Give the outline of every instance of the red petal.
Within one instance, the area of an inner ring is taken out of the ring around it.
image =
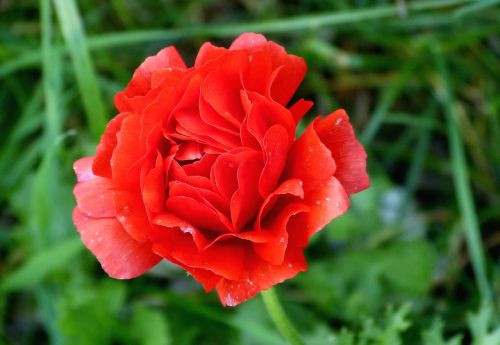
[[[254,93],[247,93],[253,103],[248,116],[248,129],[262,145],[262,140],[267,131],[274,125],[278,124],[284,127],[289,136],[290,141],[290,145],[295,135],[295,129],[296,125],[289,110],[276,103],[266,99],[262,96]]]
[[[193,238],[193,240],[199,250],[203,249],[207,244],[207,238],[203,235],[204,234],[191,224],[173,214],[167,213],[163,213],[154,218],[154,223],[160,226],[168,228],[178,228],[184,233],[190,234]]]
[[[147,271],[159,262],[161,258],[152,252],[150,244],[139,244],[130,237],[124,230],[118,221],[113,218],[100,218],[98,219],[86,217],[76,206],[73,213],[73,220],[75,224],[83,242],[88,248],[97,258],[108,275],[114,278],[121,279],[128,279],[136,277]]]
[[[235,155],[227,154],[223,154],[218,156],[213,166],[212,173],[212,179],[214,182],[215,186],[223,197],[229,200],[238,187],[237,175],[237,171],[238,167],[241,162]]]
[[[269,233],[269,241],[264,243],[253,243],[253,249],[262,259],[274,265],[282,265],[288,245],[288,239],[287,224],[291,217],[295,215],[309,210],[309,208],[301,203],[292,203],[283,208],[278,214],[274,214],[269,223],[260,231]]]
[[[294,143],[288,155],[288,159],[284,174],[289,178],[298,178],[302,180],[304,184],[304,190],[314,189],[320,184],[334,174],[335,170],[335,163],[332,158],[330,150],[322,143],[315,130],[314,124],[318,121],[316,120],[307,127],[305,131]]]
[[[338,180],[332,176],[317,187],[316,189],[306,192],[303,202],[310,207],[310,212],[297,215],[290,220],[288,229],[290,241],[301,247],[307,246],[308,240],[312,234],[320,230],[332,220],[346,212],[349,207],[349,200],[347,194]]]
[[[212,106],[215,111],[224,116],[229,115],[240,123],[243,119],[245,115],[240,99],[240,90],[244,88],[241,83],[241,73],[246,67],[249,61],[243,52],[233,52],[223,57],[215,69],[207,76],[202,85],[202,97]]]
[[[212,154],[205,154],[201,159],[197,161],[187,165],[183,166],[185,173],[190,176],[200,176],[209,177],[211,169],[218,155]]]
[[[288,148],[289,137],[285,128],[280,125],[273,125],[267,132],[263,140],[263,151],[265,155],[265,165],[259,180],[259,192],[262,197],[266,197],[275,187],[282,174],[285,165]]]
[[[171,46],[163,49],[154,56],[148,57],[135,71],[131,81],[127,86],[124,91],[118,93],[115,97],[115,106],[121,111],[132,111],[133,109],[130,104],[131,98],[144,95],[151,90],[151,81],[153,72],[170,68],[185,69],[187,68],[182,60],[175,47]]]
[[[147,78],[151,76],[152,72],[163,69],[171,68],[175,68],[186,69],[187,67],[179,54],[177,50],[174,46],[170,46],[160,50],[156,55],[146,58],[144,62],[138,67],[134,73],[134,76],[139,74]]]
[[[288,195],[298,197],[302,199],[304,197],[303,182],[298,179],[290,179],[283,182],[270,194],[266,198],[262,204],[256,221],[255,226],[258,229],[260,229],[262,219],[265,217],[275,204],[279,196]]]
[[[173,242],[158,242],[153,245],[153,251],[164,257],[171,257],[178,262],[187,267],[207,270],[224,277],[228,279],[238,279],[242,276],[246,255],[246,250],[238,241],[227,241],[216,244],[206,250],[199,252],[190,235],[186,234],[182,234],[182,236],[178,236]]]
[[[314,103],[310,101],[307,101],[303,99],[300,99],[300,100],[293,104],[289,109],[290,113],[291,112],[296,124],[300,123],[299,122],[306,113],[310,110]]]
[[[142,189],[142,198],[147,209],[153,212],[158,213],[162,211],[164,207],[165,191],[165,186],[164,165],[162,157],[158,154],[155,168],[151,169],[147,174]]]
[[[117,135],[117,145],[113,153],[111,160],[113,178],[114,196],[114,202],[116,210],[116,216],[126,231],[136,240],[140,242],[148,241],[154,238],[158,235],[150,224],[141,195],[140,184],[140,180],[141,164],[138,164],[145,154],[144,145],[140,140],[140,116],[135,114],[126,118],[123,122],[121,130]],[[151,157],[152,160],[156,155]]]
[[[267,44],[258,49],[248,52],[248,56],[249,64],[242,76],[243,84],[246,91],[253,92],[266,96],[269,94],[271,80],[273,73],[273,62],[270,58],[270,53]]]
[[[229,49],[229,50],[233,50],[246,49],[251,50],[256,49],[267,44],[267,39],[262,34],[248,33],[243,33],[234,40]]]
[[[86,157],[79,160],[74,163],[74,170],[77,175],[78,181],[74,189],[74,194],[76,198],[78,207],[86,216],[98,218],[107,217],[113,217],[115,214],[111,180],[96,176],[92,172],[92,163],[95,157]]]
[[[197,55],[195,62],[195,68],[203,65],[212,60],[215,60],[226,52],[227,52],[227,49],[219,47],[214,46],[209,42],[205,42],[201,47]]]
[[[255,187],[258,183],[262,168],[262,160],[257,156],[252,159],[243,162],[239,167],[237,172],[238,190],[232,195],[230,207],[232,224],[237,232],[241,230],[248,221],[252,219],[256,215],[262,200],[257,189]]]
[[[303,59],[293,55],[287,55],[287,60],[286,64],[280,67],[276,72],[274,79],[271,84],[270,94],[272,99],[280,104],[285,105],[289,102],[293,95],[304,78],[307,68]],[[271,41],[270,44],[274,44]]]
[[[273,265],[263,260],[256,256],[249,257],[244,268],[244,276],[240,279],[222,279],[217,285],[217,291],[221,301],[224,306],[235,306],[251,298],[261,291],[266,290],[273,286],[285,280],[293,277],[298,273],[306,270],[307,265],[304,257],[300,249],[295,247],[289,247],[286,253],[284,261],[281,265]]]
[[[96,155],[94,160],[92,169],[95,174],[99,176],[110,178],[112,177],[110,162],[113,152],[117,144],[117,140],[116,135],[120,130],[123,120],[131,113],[120,113],[108,122],[104,133],[101,137],[100,142],[96,149]]]
[[[335,175],[349,195],[367,189],[370,183],[366,170],[366,152],[355,136],[353,129],[349,122],[349,118],[345,111],[341,109],[336,111],[314,125],[317,133],[321,140],[331,152],[337,167]]]
[[[113,152],[110,162],[112,169],[113,182],[116,187],[126,186],[139,179],[139,170],[136,171],[131,168],[137,166],[137,162],[145,155],[145,143],[140,141],[141,117],[137,114],[132,114],[124,119],[122,123],[121,129],[117,134],[117,145]]]
[[[226,221],[224,216],[209,206],[190,197],[184,196],[170,196],[166,202],[167,210],[197,227],[201,229],[210,230],[216,232],[225,232],[232,231],[232,225]]]

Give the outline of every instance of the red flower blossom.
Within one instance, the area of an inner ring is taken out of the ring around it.
[[[115,104],[120,113],[110,121],[93,157],[79,159],[74,166],[78,179],[74,192],[78,203],[72,217],[83,241],[111,277],[125,279],[141,275],[164,258],[184,268],[208,291],[216,288],[223,305],[233,306],[276,284],[292,277],[307,268],[303,252],[311,235],[349,208],[348,196],[369,187],[365,151],[356,139],[347,115],[342,109],[313,121],[299,138],[295,140],[295,126],[313,104],[302,99],[287,108],[288,103],[304,77],[307,67],[301,58],[286,53],[283,47],[258,34],[247,33],[239,36],[227,50],[205,42],[198,53],[194,67],[187,68],[174,47],[165,48],[142,63],[125,89],[116,95]]]

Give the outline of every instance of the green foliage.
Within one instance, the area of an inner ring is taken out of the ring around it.
[[[67,343],[80,345],[95,344],[99,343],[104,344],[110,344],[114,337],[118,334],[116,331],[123,326],[117,316],[121,310],[125,299],[125,288],[123,284],[118,283],[111,281],[106,281],[99,285],[80,286],[76,289],[70,289],[63,295],[58,307],[59,311],[59,318],[58,322],[60,330]]]
[[[221,307],[214,294],[207,294],[178,268],[162,263],[147,275],[131,281],[111,281],[79,240],[71,220],[73,182],[72,163],[81,156],[92,154],[105,121],[116,114],[112,107],[113,94],[124,87],[139,62],[168,44],[176,44],[189,66],[202,42],[209,40],[225,46],[241,31],[261,31],[307,60],[308,74],[296,97],[314,100],[315,107],[297,129],[301,132],[313,117],[343,106],[349,113],[357,134],[367,146],[371,188],[351,198],[351,209],[314,236],[306,252],[310,269],[278,287],[279,296],[305,343],[313,345],[428,345],[500,345],[498,294],[500,290],[499,255],[500,191],[500,96],[499,0],[433,0],[411,1],[357,0],[239,1],[185,1],[1,0],[0,5],[0,281],[0,344],[189,344],[284,345],[259,296],[234,309]]]

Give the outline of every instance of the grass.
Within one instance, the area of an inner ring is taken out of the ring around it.
[[[6,0],[0,4],[0,108],[0,206],[0,344],[284,344],[259,298],[232,309],[222,309],[214,294],[205,294],[183,271],[165,263],[143,277],[129,281],[109,280],[81,243],[71,221],[73,177],[71,165],[79,157],[92,154],[107,120],[115,115],[112,104],[114,93],[123,88],[140,61],[166,45],[175,43],[186,60],[191,63],[200,44],[208,39],[224,46],[243,31],[261,31],[307,61],[309,72],[297,95],[316,102],[301,128],[317,114],[327,114],[337,107],[345,108],[368,152],[372,188],[353,198],[351,210],[314,237],[307,251],[309,271],[277,287],[284,308],[306,344],[499,344],[500,338],[498,297],[500,293],[500,157],[497,149],[500,145],[500,2],[496,0],[432,0],[391,2],[383,0],[300,0],[292,2],[155,1],[29,0],[22,2]]]

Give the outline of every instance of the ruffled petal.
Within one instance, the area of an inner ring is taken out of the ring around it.
[[[229,49],[230,50],[238,50],[242,49],[253,50],[263,46],[267,44],[267,39],[262,34],[250,33],[243,33],[234,40]]]
[[[74,163],[74,170],[77,175],[78,182],[73,191],[76,198],[78,207],[82,213],[89,217],[99,218],[106,217],[113,217],[115,214],[115,210],[114,206],[111,180],[94,175],[92,171],[92,162],[94,161],[94,157],[86,157],[81,159],[80,159]]]
[[[320,230],[332,220],[346,212],[349,207],[349,201],[348,196],[341,184],[336,178],[332,176],[322,183],[316,189],[306,192],[303,202],[310,208],[309,212],[300,214],[292,218],[288,224],[289,239],[292,243],[301,247],[306,247],[309,239],[311,235]]]
[[[96,149],[96,155],[92,167],[94,174],[111,179],[112,175],[110,161],[114,150],[117,144],[117,140],[116,135],[120,131],[122,124],[123,120],[131,114],[129,113],[121,113],[108,122],[104,133],[101,137],[100,141]]]
[[[230,116],[240,124],[243,119],[245,114],[240,99],[240,91],[243,87],[241,81],[241,72],[247,67],[248,60],[243,52],[232,52],[223,57],[217,67],[212,70],[202,83],[202,97],[212,106],[215,111],[224,116]]]
[[[335,176],[340,182],[348,194],[353,194],[368,188],[370,183],[366,168],[366,153],[363,147],[356,138],[347,113],[342,109],[336,111],[320,121],[315,123],[315,129],[320,139],[331,152],[337,167]]]
[[[218,58],[226,52],[227,52],[227,49],[215,46],[209,42],[205,42],[200,48],[195,61],[195,68],[203,65],[209,62]]]
[[[153,251],[163,257],[169,258],[170,257],[188,267],[207,270],[228,279],[236,280],[242,276],[247,254],[247,250],[241,241],[237,240],[231,240],[215,244],[203,251],[199,251],[194,242],[190,234],[182,233],[175,238],[175,241],[164,241],[158,242],[153,245]],[[231,264],[227,264],[229,260]]]
[[[251,298],[263,290],[266,290],[275,285],[293,277],[298,273],[306,270],[307,266],[305,258],[300,248],[290,246],[287,250],[282,265],[273,265],[263,260],[257,256],[250,256],[246,262],[244,270],[244,276],[240,279],[221,279],[216,287],[220,300],[224,306],[235,306]]]
[[[190,234],[193,238],[193,240],[199,250],[203,249],[207,245],[208,241],[206,237],[203,232],[198,229],[194,226],[185,220],[180,218],[173,214],[169,213],[163,213],[154,218],[154,223],[160,226],[167,228],[178,228],[184,233]]]
[[[262,161],[259,156],[254,156],[240,164],[237,171],[238,189],[232,196],[230,206],[231,218],[235,231],[240,231],[247,223],[249,221],[254,218],[258,211],[262,199],[258,191],[255,187],[258,183],[262,166]]]
[[[312,101],[308,101],[303,99],[300,99],[289,108],[289,110],[291,113],[294,119],[296,124],[298,124],[302,118],[312,107],[314,103]]]
[[[301,202],[296,202],[294,203],[289,203],[280,210],[276,212],[273,212],[273,216],[266,224],[262,226],[261,231],[269,234],[268,241],[252,243],[252,246],[254,250],[261,258],[270,263],[276,265],[281,265],[284,259],[286,251],[288,247],[288,236],[287,225],[291,217],[310,210],[310,208]]]
[[[157,71],[164,69],[179,69],[183,70],[187,68],[175,47],[171,46],[161,50],[155,55],[147,58],[135,71],[132,79],[124,90],[116,94],[115,99],[115,106],[122,112],[132,111],[134,110],[129,101],[134,97],[143,96],[151,90],[151,86],[152,74]]]
[[[131,238],[115,218],[94,218],[88,217],[76,207],[73,213],[73,220],[75,224],[83,242],[87,247],[96,257],[107,274],[114,278],[121,279],[128,279],[136,277],[147,271],[159,262],[161,258],[152,252],[150,244],[140,244]]]
[[[307,127],[305,131],[294,143],[288,155],[288,160],[285,169],[285,176],[288,178],[298,178],[304,182],[304,190],[316,189],[315,188],[334,174],[336,167],[330,151],[322,142],[316,133],[314,125],[317,121],[317,119]]]
[[[263,152],[265,156],[265,164],[260,177],[258,188],[262,197],[266,197],[276,186],[282,174],[286,162],[286,158],[289,147],[288,145],[289,139],[286,129],[280,125],[274,125],[269,129],[264,137],[262,145],[263,145]]]
[[[277,69],[274,78],[271,83],[270,94],[273,100],[285,106],[290,100],[304,78],[307,68],[303,59],[293,55],[286,55],[287,62],[284,65]]]

